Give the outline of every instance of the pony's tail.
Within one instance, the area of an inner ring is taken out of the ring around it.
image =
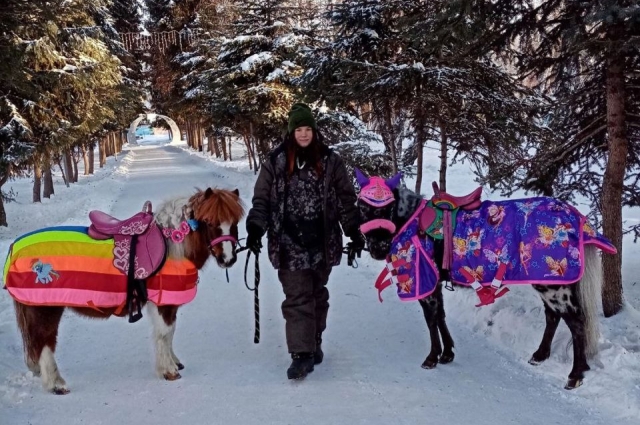
[[[597,248],[592,245],[585,245],[584,250],[584,258],[585,268],[583,276],[578,286],[579,301],[582,308],[582,313],[584,317],[585,329],[585,352],[588,358],[595,356],[598,352],[598,341],[600,336],[598,314],[597,300],[600,294],[603,277],[603,272],[601,258]]]

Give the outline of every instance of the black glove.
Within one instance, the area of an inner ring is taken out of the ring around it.
[[[251,224],[247,224],[247,230],[248,234],[246,240],[246,245],[249,250],[255,255],[261,252],[262,245],[261,239],[265,231],[258,226]]]
[[[362,250],[366,247],[366,240],[364,236],[358,230],[358,232],[350,236],[351,241],[347,243],[348,265],[352,265],[355,258],[360,258]]]
[[[349,237],[351,240],[347,245],[349,248],[357,253],[359,257],[363,249],[365,248],[366,244],[366,240],[364,236],[359,232]]]

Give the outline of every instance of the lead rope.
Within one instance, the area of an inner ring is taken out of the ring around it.
[[[247,258],[245,264],[244,275],[244,279],[245,285],[247,289],[254,292],[254,317],[255,321],[254,342],[256,344],[260,342],[260,316],[259,293],[260,274],[259,263],[259,258],[258,254],[255,254],[254,269],[255,274],[254,281],[254,288],[249,287],[247,279],[247,275],[250,257],[252,252],[248,250]]]

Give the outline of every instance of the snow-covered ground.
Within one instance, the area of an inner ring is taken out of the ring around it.
[[[61,398],[44,392],[23,364],[21,343],[13,315],[12,301],[6,292],[0,292],[0,425],[35,424],[236,424],[293,423],[324,424],[413,424],[417,423],[484,424],[639,424],[640,418],[640,285],[636,283],[640,274],[640,247],[625,240],[623,259],[624,288],[627,305],[622,313],[611,319],[600,318],[603,334],[600,341],[601,353],[586,376],[585,385],[571,392],[561,389],[571,368],[571,351],[566,349],[570,334],[563,323],[558,332],[550,360],[537,368],[526,364],[541,338],[545,318],[541,302],[532,289],[518,286],[490,307],[474,308],[473,294],[468,291],[445,292],[447,316],[456,345],[456,361],[429,371],[419,368],[428,351],[428,335],[419,305],[399,302],[391,290],[385,293],[385,303],[379,304],[373,283],[383,264],[364,257],[356,270],[343,265],[333,270],[329,285],[332,300],[325,340],[326,361],[302,382],[287,381],[285,373],[288,363],[280,305],[284,297],[276,276],[265,257],[261,255],[261,291],[262,343],[253,345],[253,295],[243,287],[244,256],[229,272],[230,284],[216,264],[208,264],[201,272],[199,293],[194,302],[180,309],[174,346],[186,368],[178,382],[164,382],[154,376],[150,327],[146,320],[130,325],[126,320],[90,321],[66,313],[61,324],[57,354],[58,366],[73,392]],[[192,193],[194,187],[215,186],[239,190],[248,207],[255,177],[245,157],[228,163],[154,137],[145,139],[92,176],[80,178],[80,182],[66,189],[56,175],[56,196],[39,204],[30,203],[31,183],[28,178],[8,183],[18,194],[18,202],[6,205],[10,228],[0,228],[0,252],[5,253],[15,236],[44,226],[65,224],[86,225],[88,210],[99,209],[123,218],[137,212],[147,198],[156,204],[169,197]],[[469,192],[473,177],[465,165],[457,165],[449,171],[449,192]],[[427,150],[426,181],[437,174],[438,152]],[[626,219],[639,219],[640,210],[625,211]]]

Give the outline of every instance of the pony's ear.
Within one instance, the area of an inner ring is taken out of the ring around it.
[[[385,181],[386,185],[390,188],[389,189],[393,190],[397,187],[400,182],[402,177],[402,173],[400,172],[399,172],[391,178]]]
[[[204,194],[205,198],[206,199],[213,195],[213,190],[209,187],[208,187],[205,192]]]
[[[363,174],[358,168],[354,168],[356,179],[360,187],[361,188],[362,188],[368,185],[370,181],[370,179]]]
[[[239,197],[239,191],[237,188],[232,191],[235,195]]]

